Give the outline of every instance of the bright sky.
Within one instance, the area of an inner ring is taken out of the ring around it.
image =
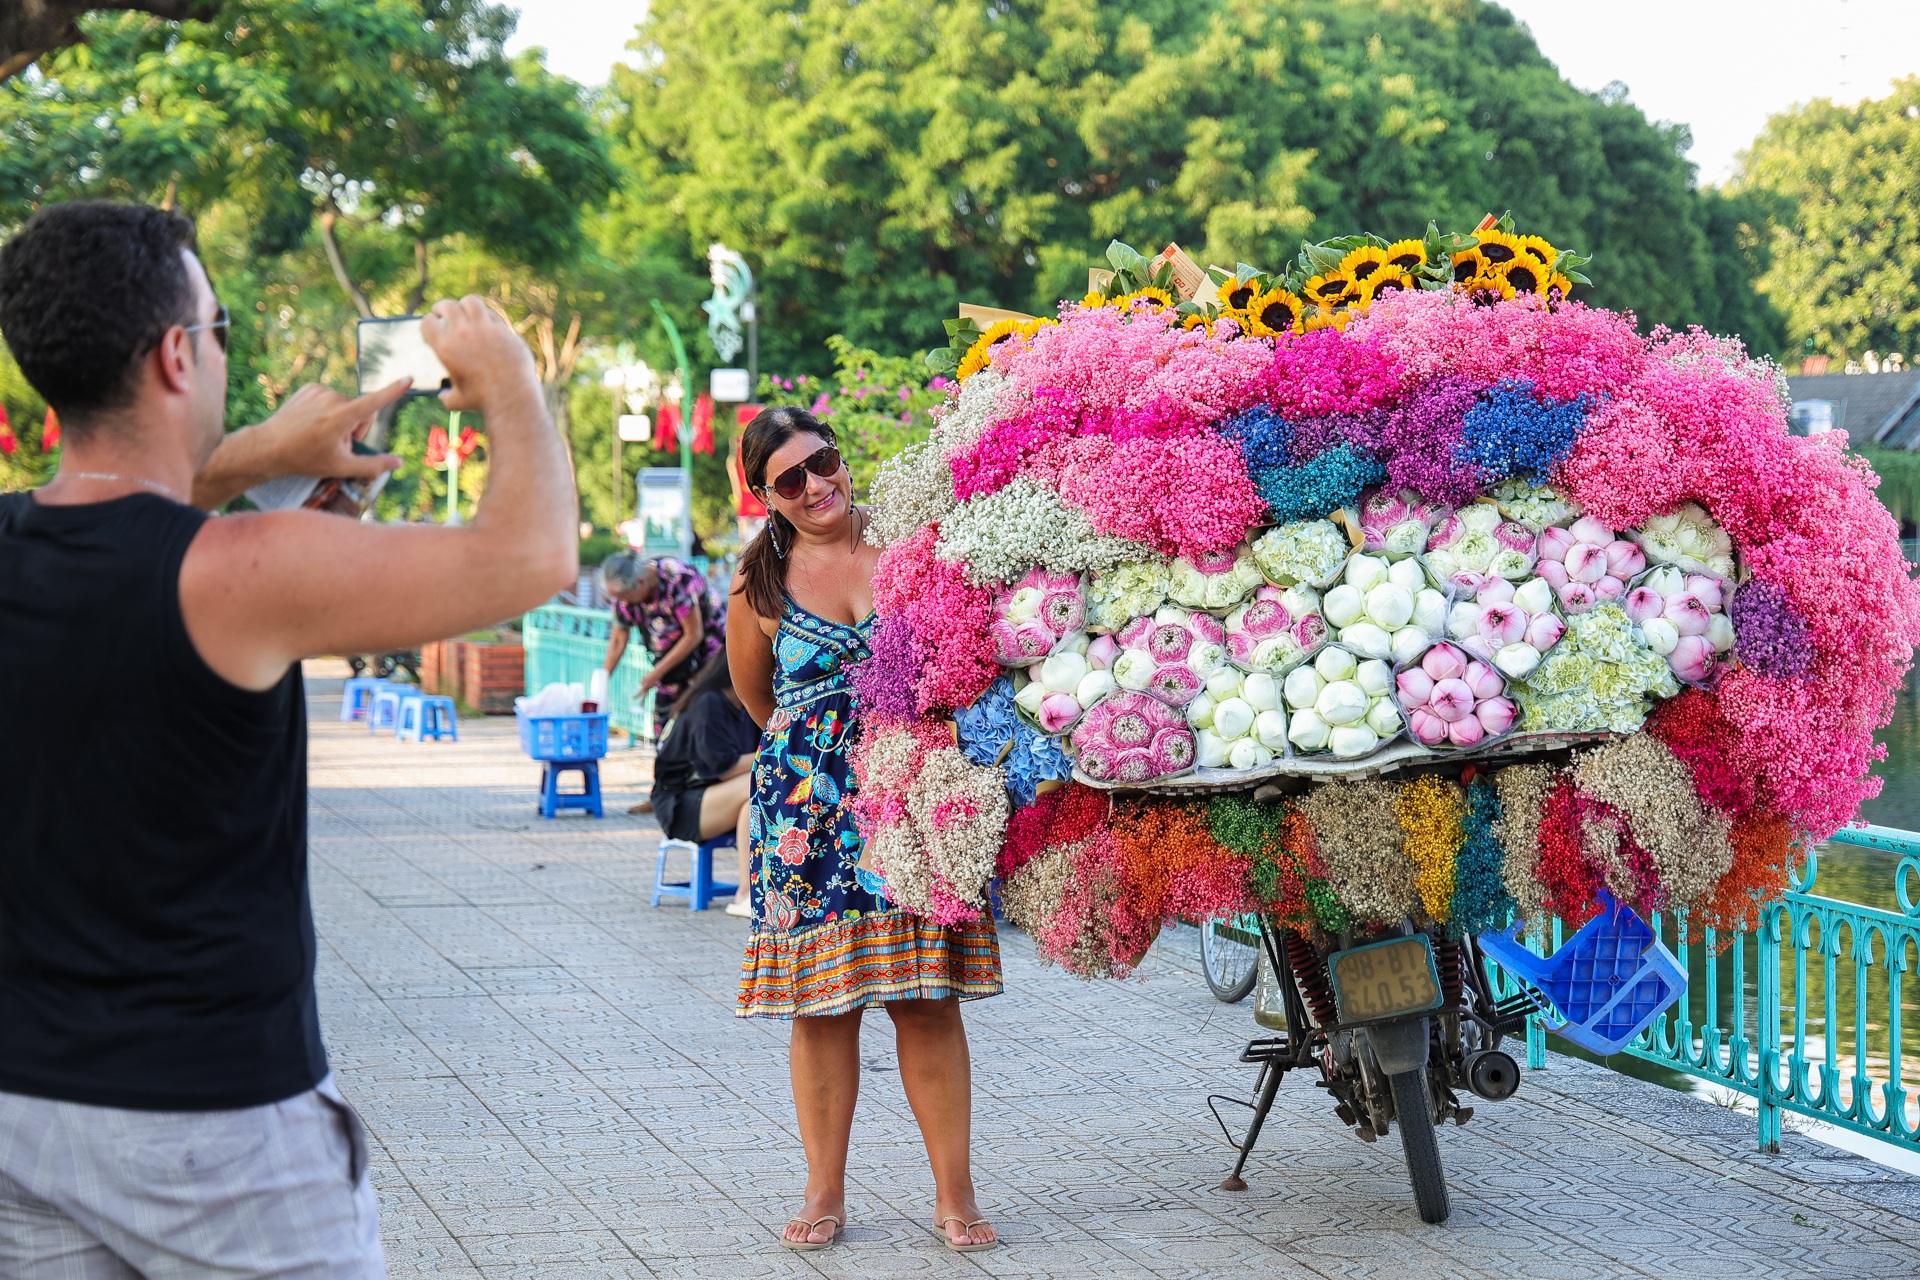
[[[1883,95],[1894,77],[1920,74],[1920,0],[1606,0],[1505,0],[1506,6],[1531,28],[1541,48],[1573,84],[1594,91],[1617,79],[1628,85],[1631,100],[1653,118],[1690,124],[1702,182],[1723,181],[1770,115],[1795,103],[1823,96],[1849,102]],[[646,10],[645,0],[551,0],[524,6],[515,48],[538,44],[548,49],[550,67],[585,84],[603,82],[613,61],[628,59],[623,47]]]

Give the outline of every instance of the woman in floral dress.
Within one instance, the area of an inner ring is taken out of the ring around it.
[[[901,1079],[922,1132],[935,1177],[934,1229],[957,1251],[992,1248],[997,1236],[979,1214],[970,1172],[970,1064],[959,1002],[1001,990],[998,947],[990,921],[944,928],[893,907],[878,876],[862,862],[864,847],[849,808],[851,739],[858,732],[847,667],[865,657],[872,610],[870,582],[879,553],[861,539],[867,516],[852,503],[851,481],[827,428],[796,408],[763,411],[745,430],[740,444],[746,478],[770,509],[769,524],[742,556],[729,605],[728,651],[737,690],[751,715],[765,726],[755,766],[751,817],[753,930],[743,965],[738,1014],[792,1018],[791,1072],[800,1132],[810,1166],[803,1207],[787,1224],[780,1243],[791,1249],[818,1249],[835,1242],[845,1222],[844,1178],[859,1077],[859,1022],[867,1005],[883,1004],[895,1027]]]

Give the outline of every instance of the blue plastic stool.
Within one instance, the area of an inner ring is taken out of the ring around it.
[[[353,677],[345,681],[339,719],[343,722],[370,719],[375,692],[389,685],[386,679],[371,677]]]
[[[367,718],[370,732],[394,732],[398,726],[400,706],[404,700],[421,696],[417,690],[410,686],[393,684],[389,682],[374,690],[371,708]]]
[[[539,811],[544,818],[554,818],[559,811],[567,809],[582,809],[598,819],[604,817],[597,759],[580,760],[551,760],[546,762],[542,785]],[[561,791],[559,784],[561,775],[568,772],[578,772],[583,776],[584,790],[579,792]]]
[[[403,698],[400,707],[396,737],[401,741],[419,742],[426,738],[437,740],[448,737],[457,742],[459,737],[453,700],[449,695],[421,695]]]
[[[737,847],[735,833],[729,832],[710,840],[698,843],[677,839],[663,838],[660,843],[651,906],[658,907],[663,896],[678,896],[688,898],[690,910],[705,911],[714,898],[724,896],[731,898],[738,892],[738,884],[715,883],[712,866],[714,853],[717,849],[733,849]],[[690,858],[690,879],[686,881],[669,881],[665,879],[667,859],[670,850],[685,850]]]
[[[1597,897],[1602,909],[1548,957],[1537,956],[1515,937],[1517,924],[1505,932],[1480,934],[1482,950],[1511,975],[1546,996],[1559,1017],[1543,1016],[1546,1029],[1600,1056],[1618,1053],[1686,992],[1687,971],[1634,910],[1618,904],[1603,888]]]

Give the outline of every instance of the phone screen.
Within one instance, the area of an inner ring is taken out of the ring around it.
[[[423,316],[412,316],[390,319],[361,319],[357,325],[359,393],[365,394],[403,377],[412,377],[411,395],[431,395],[450,385],[448,374],[438,357],[426,343],[421,331]]]

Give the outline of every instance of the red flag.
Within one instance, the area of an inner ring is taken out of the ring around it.
[[[5,409],[4,405],[0,405],[0,455],[10,456],[16,451],[17,441],[10,424],[10,420]]]
[[[478,445],[477,433],[473,427],[462,427],[457,446],[457,455],[460,461],[465,462],[474,452]]]
[[[41,452],[50,452],[59,445],[61,437],[61,428],[56,412],[49,406],[43,425],[41,436]]]
[[[437,425],[430,427],[424,460],[427,467],[440,468],[445,466],[448,452],[448,436],[444,427]]]
[[[681,415],[678,405],[670,401],[662,401],[654,420],[655,427],[652,446],[657,451],[672,452],[677,450],[677,438]]]
[[[714,450],[712,426],[714,410],[714,403],[709,393],[701,392],[697,398],[694,413],[691,452],[713,455]]]

